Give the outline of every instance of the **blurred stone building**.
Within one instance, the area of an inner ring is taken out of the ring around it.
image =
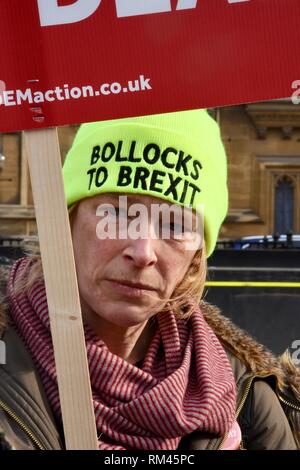
[[[219,237],[232,239],[248,235],[264,235],[276,232],[285,233],[289,231],[300,234],[300,106],[293,105],[289,99],[213,109],[211,112],[221,127],[222,136],[228,157],[229,205],[229,212]],[[36,233],[33,202],[30,186],[30,181],[22,133],[0,134],[0,236],[17,235],[31,235]],[[59,137],[63,159],[73,139],[77,126],[59,127]]]

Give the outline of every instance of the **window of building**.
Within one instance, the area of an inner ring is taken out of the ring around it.
[[[286,233],[290,231],[294,231],[294,185],[292,180],[288,176],[284,175],[283,177],[279,178],[275,187],[275,204],[274,231],[281,234]]]

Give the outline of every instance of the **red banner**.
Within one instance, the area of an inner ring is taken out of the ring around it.
[[[199,107],[210,107],[288,97],[299,93],[300,61],[298,57],[300,5],[300,0],[177,0],[60,0],[0,0],[0,13],[2,46],[0,61],[0,132],[68,124],[133,115],[147,114]]]

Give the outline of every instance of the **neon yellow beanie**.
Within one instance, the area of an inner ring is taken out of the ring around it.
[[[203,204],[204,212],[204,230],[207,255],[211,254],[215,246],[219,230],[227,212],[228,204],[226,157],[218,125],[204,109],[179,112],[82,124],[67,155],[63,169],[64,184],[68,206],[84,198],[110,192],[131,193],[154,196],[175,203],[195,209]]]

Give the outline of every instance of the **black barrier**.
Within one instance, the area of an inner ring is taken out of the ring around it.
[[[207,291],[206,300],[220,307],[223,314],[231,319],[239,326],[247,331],[261,343],[268,347],[276,354],[280,354],[289,348],[295,362],[300,363],[300,262],[300,250],[252,250],[247,251],[225,250],[217,250],[209,260],[209,280],[211,284]]]

